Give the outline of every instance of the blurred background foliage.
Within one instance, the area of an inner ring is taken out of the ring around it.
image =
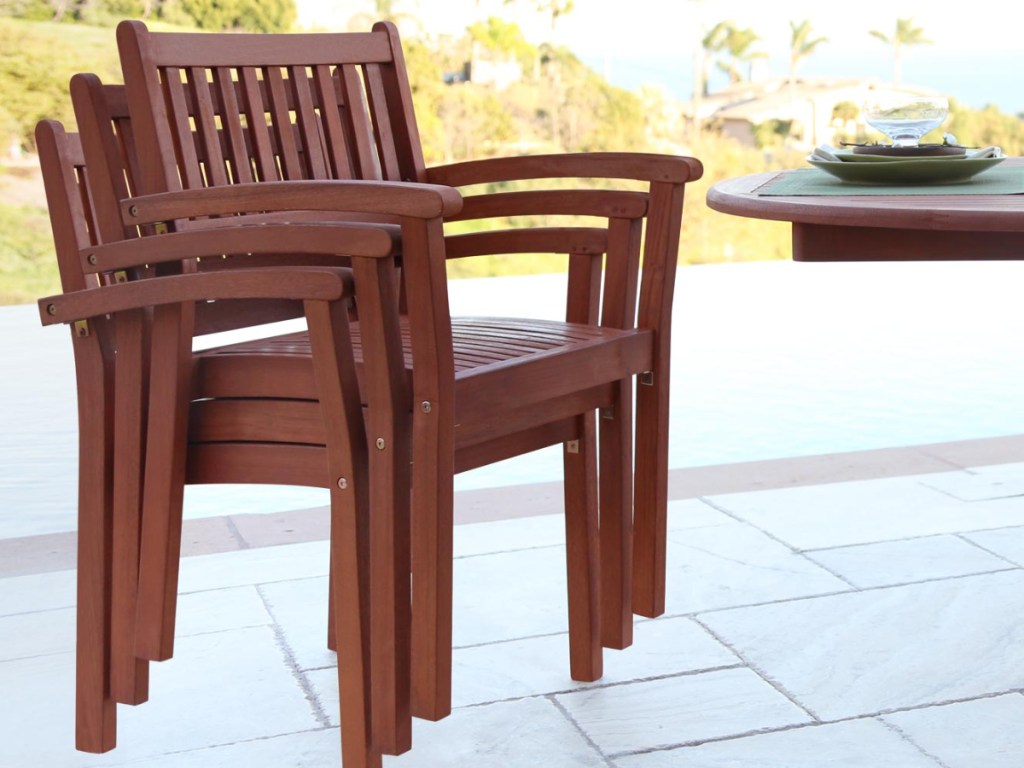
[[[644,151],[694,155],[706,166],[704,179],[688,187],[680,263],[694,263],[789,258],[789,225],[720,215],[705,207],[706,188],[725,177],[802,166],[806,152],[793,149],[787,139],[787,125],[774,121],[754,127],[755,147],[718,135],[711,126],[699,131],[683,119],[682,105],[659,88],[646,88],[633,92],[614,86],[563,46],[527,42],[517,24],[497,18],[473,21],[458,38],[405,35],[404,46],[427,165],[493,156],[566,151]],[[294,0],[0,0],[0,223],[0,303],[27,302],[59,289],[32,138],[35,122],[48,117],[75,127],[66,87],[75,72],[95,72],[106,82],[120,82],[113,25],[122,18],[142,18],[154,29],[183,28],[218,30],[281,31],[291,29],[296,17]],[[972,146],[1000,145],[1008,155],[1024,153],[1024,124],[1019,117],[1004,114],[994,107],[971,111],[954,103],[947,129]],[[451,264],[452,277],[564,270],[564,256],[464,260]],[[494,62],[515,63],[517,75],[500,84],[476,82],[472,70]],[[566,3],[540,2],[537,9],[556,16]],[[349,25],[365,29],[372,20],[363,14]]]

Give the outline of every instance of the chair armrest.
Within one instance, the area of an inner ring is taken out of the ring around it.
[[[586,178],[629,179],[653,182],[684,183],[699,179],[703,173],[703,167],[699,160],[690,157],[644,153],[572,153],[562,154],[493,158],[427,168],[426,177],[430,183],[460,187],[475,184],[534,179],[561,178]]]
[[[166,276],[104,286],[40,299],[38,303],[42,325],[72,322],[132,309],[176,303],[233,299],[279,299],[335,301],[353,294],[353,282],[350,270],[343,268],[260,268]]]
[[[213,220],[220,223],[219,227],[206,227],[142,238],[136,238],[85,248],[80,253],[83,265],[90,273],[130,268],[145,263],[151,265],[171,261],[225,254],[297,254],[323,256],[389,257],[399,253],[400,233],[394,226],[376,227],[368,224],[335,222],[315,223],[250,223],[244,216]]]
[[[131,198],[121,203],[123,221],[129,226],[201,216],[219,216],[272,211],[340,211],[421,219],[428,219],[456,214],[461,208],[461,196],[457,190],[447,186],[402,182],[314,180],[263,182],[170,192]]]
[[[646,216],[649,195],[642,192],[616,190],[566,189],[495,193],[464,196],[462,211],[446,218],[446,221],[453,221],[520,216],[534,216],[557,215],[636,219]]]

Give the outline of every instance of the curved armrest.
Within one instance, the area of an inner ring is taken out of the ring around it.
[[[166,276],[116,284],[44,298],[38,301],[42,325],[72,322],[127,310],[174,303],[231,299],[278,299],[334,301],[353,294],[351,270],[341,268],[260,268]]]
[[[647,214],[648,194],[641,192],[614,190],[569,189],[495,193],[465,196],[462,211],[445,219],[451,221],[519,216],[548,215],[588,216],[608,218],[642,218]]]
[[[335,256],[385,257],[395,255],[399,249],[399,232],[393,227],[375,227],[370,225],[333,222],[292,224],[286,223],[248,223],[244,217],[216,219],[222,226],[168,233],[153,237],[129,239],[83,249],[80,254],[89,271],[97,272],[128,268],[140,265],[226,254],[293,254]]]
[[[682,156],[622,152],[618,153],[580,153],[494,158],[433,167],[426,170],[428,182],[458,187],[491,182],[554,178],[591,178],[628,179],[655,182],[683,183],[700,179],[704,168],[698,159]]]
[[[261,182],[170,192],[131,198],[121,202],[122,217],[127,226],[202,216],[215,216],[272,211],[343,211],[427,219],[456,214],[461,208],[461,195],[453,188],[440,185],[403,182],[314,180]]]

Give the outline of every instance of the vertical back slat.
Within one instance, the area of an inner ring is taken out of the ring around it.
[[[306,68],[296,66],[288,68],[295,100],[295,109],[302,145],[305,151],[308,177],[314,179],[328,179],[328,172],[321,139],[320,122],[314,104]]]
[[[194,189],[203,187],[203,182],[199,158],[196,152],[186,96],[180,70],[169,66],[163,70],[163,84],[175,148],[178,159],[181,182],[186,189]]]
[[[225,161],[222,151],[216,116],[208,79],[208,70],[200,67],[189,67],[187,71],[187,78],[193,101],[193,119],[195,124],[197,137],[201,144],[205,160],[206,179],[209,186],[223,186],[228,184]]]
[[[610,219],[608,229],[609,235],[608,256],[604,282],[604,298],[602,304],[601,324],[607,327],[624,328],[634,328],[636,320],[636,302],[642,227],[642,219]]]
[[[278,146],[282,175],[287,180],[299,180],[304,178],[300,159],[298,154],[288,101],[286,88],[281,70],[276,67],[265,67],[263,70],[268,89],[272,125]]]
[[[182,188],[181,158],[172,126],[175,119],[172,114],[165,81],[171,75],[177,75],[177,69],[167,73],[154,61],[145,25],[137,21],[125,21],[117,26],[117,41],[125,83],[126,100],[133,119],[135,136],[142,137],[146,150],[138,154],[137,194],[178,190]],[[163,151],[153,151],[152,146],[162,147]]]
[[[266,110],[256,70],[251,67],[243,67],[238,69],[242,86],[245,116],[255,160],[256,170],[260,181],[276,180],[279,176],[272,148],[266,116]]]
[[[121,146],[125,167],[125,180],[129,194],[133,196],[139,194],[140,172],[137,156],[138,154],[135,137],[131,121],[126,118],[114,120],[115,134]]]
[[[382,179],[381,168],[373,144],[373,130],[367,110],[361,78],[356,67],[352,65],[342,65],[340,69],[339,87],[341,91],[341,101],[345,108],[343,113],[348,124],[349,134],[355,143],[356,169],[356,176],[361,179]]]
[[[384,107],[388,112],[392,129],[391,142],[397,153],[398,163],[404,181],[425,181],[426,171],[407,71],[405,65],[403,51],[395,25],[379,22],[373,26],[374,32],[382,32],[387,35],[392,56],[391,62],[380,66],[386,99]]]
[[[92,222],[94,242],[111,242],[125,238],[127,233],[120,215],[119,202],[128,194],[126,179],[122,170],[124,163],[123,149],[114,131],[115,119],[103,85],[95,75],[82,74],[72,77],[71,94],[78,123],[83,154],[89,155],[91,172],[88,185],[82,188],[89,207],[89,215],[86,220]]]
[[[214,72],[215,82],[221,106],[220,113],[222,130],[226,136],[233,181],[245,183],[253,181],[251,163],[247,149],[241,120],[242,114],[239,108],[235,84],[229,68],[219,67]]]
[[[364,68],[366,78],[368,102],[373,121],[374,132],[384,180],[391,181],[402,181],[402,175],[395,149],[391,117],[388,111],[386,94],[381,72],[381,66],[377,64],[367,64]]]
[[[592,325],[597,320],[600,298],[601,270],[601,257],[587,254],[570,254],[567,285],[566,322]]]
[[[330,165],[330,171],[334,179],[353,179],[352,166],[349,157],[349,145],[341,119],[342,106],[329,67],[321,65],[313,68],[313,80],[317,98],[319,102],[321,120],[324,127],[327,161]]]

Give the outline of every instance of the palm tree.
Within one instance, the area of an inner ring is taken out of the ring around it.
[[[791,35],[789,69],[789,81],[793,83],[798,68],[803,59],[809,56],[820,45],[828,41],[826,37],[811,38],[811,20],[804,20],[798,24],[790,20]]]
[[[559,18],[571,12],[574,8],[574,4],[575,0],[531,0],[537,12],[550,19],[551,43],[554,39],[556,25]],[[504,0],[505,5],[515,4],[518,0]]]
[[[761,38],[751,29],[741,29],[729,23],[725,38],[725,48],[729,57],[725,63],[719,63],[720,68],[728,74],[730,83],[737,83],[744,79],[743,75],[740,70],[740,64],[748,64],[747,79],[751,78],[753,61],[768,56],[763,52],[751,50],[751,46]]]
[[[708,67],[714,57],[726,50],[729,32],[735,25],[730,21],[720,21],[701,39],[702,55],[702,62],[699,75],[699,87],[701,95],[706,96],[710,93],[708,83],[709,77]]]
[[[364,31],[377,21],[390,21],[397,25],[410,24],[422,30],[422,23],[415,15],[398,9],[401,4],[401,0],[373,0],[373,13],[363,12],[358,13],[349,19],[348,28],[354,31]]]
[[[923,31],[921,27],[914,26],[912,17],[904,19],[897,19],[894,34],[890,36],[878,30],[871,30],[870,34],[893,48],[894,63],[893,68],[893,83],[898,85],[901,79],[902,69],[902,53],[905,46],[924,44],[930,44],[932,41],[924,37]]]

